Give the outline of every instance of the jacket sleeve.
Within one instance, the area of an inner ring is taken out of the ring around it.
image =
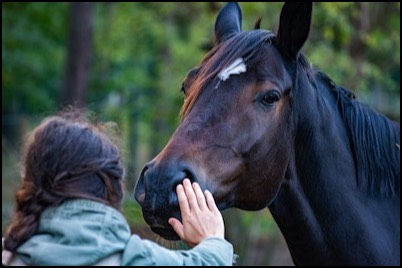
[[[221,238],[215,237],[210,237],[205,239],[199,244],[192,249],[184,250],[171,250],[163,247],[152,241],[143,239],[136,235],[133,235],[129,241],[124,251],[122,258],[122,265],[125,266],[139,265],[146,266],[208,266],[231,266],[233,263],[233,246],[227,241]]]

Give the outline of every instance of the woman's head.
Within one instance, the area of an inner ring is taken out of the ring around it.
[[[5,235],[5,245],[6,249],[13,251],[36,231],[40,214],[47,206],[59,204],[66,200],[76,198],[84,198],[99,201],[119,209],[123,198],[123,186],[124,170],[119,149],[105,134],[93,125],[86,122],[81,118],[65,116],[54,116],[45,119],[40,125],[33,130],[26,143],[22,164],[22,184],[16,195],[16,213]]]

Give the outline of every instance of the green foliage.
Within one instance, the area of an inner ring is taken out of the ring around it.
[[[305,54],[312,64],[326,73],[338,84],[350,89],[364,102],[394,119],[399,120],[400,114],[400,3],[331,3],[315,3],[314,7],[312,32],[306,45]]]
[[[66,40],[67,3],[2,3],[2,107],[4,112],[12,109],[17,112],[37,113],[52,110],[57,106],[59,91],[63,77]]]

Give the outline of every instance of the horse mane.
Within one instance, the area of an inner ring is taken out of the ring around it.
[[[370,194],[386,196],[400,196],[400,125],[362,103],[356,100],[354,94],[347,89],[336,85],[327,75],[321,72],[317,72],[321,79],[336,94],[338,107],[345,124],[354,156],[355,164],[357,171],[357,182],[360,189],[364,192]]]

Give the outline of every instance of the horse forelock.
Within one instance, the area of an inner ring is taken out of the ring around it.
[[[181,111],[181,118],[183,119],[193,106],[200,93],[217,78],[216,83],[220,82],[219,74],[239,59],[242,59],[245,65],[261,51],[264,44],[271,43],[272,38],[275,36],[272,32],[265,30],[254,30],[250,31],[242,32],[217,45],[205,56],[201,62],[198,74],[191,86],[190,92],[186,99]]]

